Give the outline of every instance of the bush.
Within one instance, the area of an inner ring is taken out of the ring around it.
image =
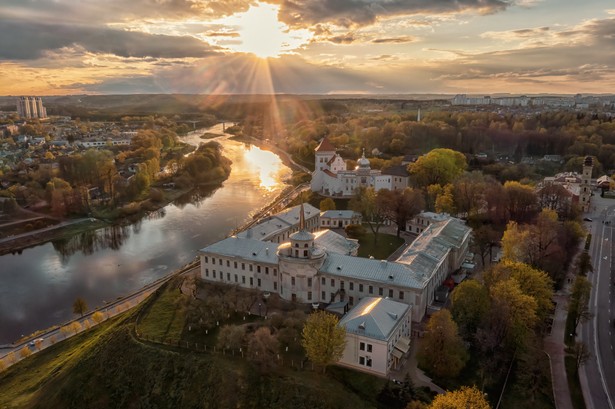
[[[359,239],[363,237],[367,232],[365,228],[361,225],[352,224],[345,227],[345,231],[348,237],[355,239]]]

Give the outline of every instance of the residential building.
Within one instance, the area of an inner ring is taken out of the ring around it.
[[[343,355],[338,364],[380,376],[387,377],[391,369],[397,368],[402,358],[410,350],[411,314],[412,307],[407,304],[380,297],[365,297],[341,319],[338,325],[344,328],[346,332],[346,344]]]
[[[406,227],[406,231],[410,233],[419,234],[423,232],[427,227],[433,223],[440,222],[444,221],[452,217],[445,213],[424,212],[426,211],[420,213],[412,219],[407,222]]]
[[[47,114],[46,109],[43,105],[41,97],[30,97],[22,96],[17,99],[17,112],[20,117],[27,118],[47,118]]]
[[[362,217],[360,213],[350,210],[331,210],[320,213],[320,227],[328,229],[337,228],[344,228],[349,225],[354,224],[361,224],[362,220]]]

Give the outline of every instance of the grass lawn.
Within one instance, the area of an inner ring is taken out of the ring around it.
[[[404,243],[404,239],[389,234],[381,233],[378,234],[378,241],[374,243],[374,236],[372,232],[368,230],[368,231],[359,241],[360,246],[358,252],[358,256],[366,258],[372,256],[376,259],[383,260],[387,259],[388,257]]]
[[[142,317],[138,326],[139,333],[144,336],[159,339],[180,339],[184,327],[186,315],[186,305],[187,297],[181,293],[177,286],[170,282],[169,285],[165,286],[163,291]]]
[[[575,372],[575,361],[573,357],[569,355],[565,357],[565,363],[567,375],[568,382],[573,406],[577,409],[584,409],[586,408],[579,379],[578,373]]]

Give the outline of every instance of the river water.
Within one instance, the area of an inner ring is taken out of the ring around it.
[[[282,182],[292,173],[275,154],[232,140],[226,135],[214,139],[224,146],[224,155],[233,161],[231,174],[221,187],[199,189],[130,226],[115,226],[77,235],[68,240],[55,241],[24,250],[21,254],[0,256],[0,344],[13,342],[21,336],[73,319],[72,304],[77,297],[82,297],[91,309],[134,291],[194,259],[199,249],[223,238],[233,229],[248,220],[258,209],[271,202],[286,185]],[[198,137],[205,132],[222,133],[222,125],[191,133],[181,140],[194,145],[205,142]]]

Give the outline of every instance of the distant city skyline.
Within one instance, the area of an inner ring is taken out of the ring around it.
[[[610,0],[465,0],[453,2],[446,0],[376,0],[368,3],[361,0],[272,0],[268,2],[241,0],[202,1],[198,0],[85,0],[3,0],[0,5],[0,95],[122,94],[135,93],[254,94],[286,93],[299,94],[402,94],[421,93],[470,94],[607,93],[615,91],[615,4]]]

